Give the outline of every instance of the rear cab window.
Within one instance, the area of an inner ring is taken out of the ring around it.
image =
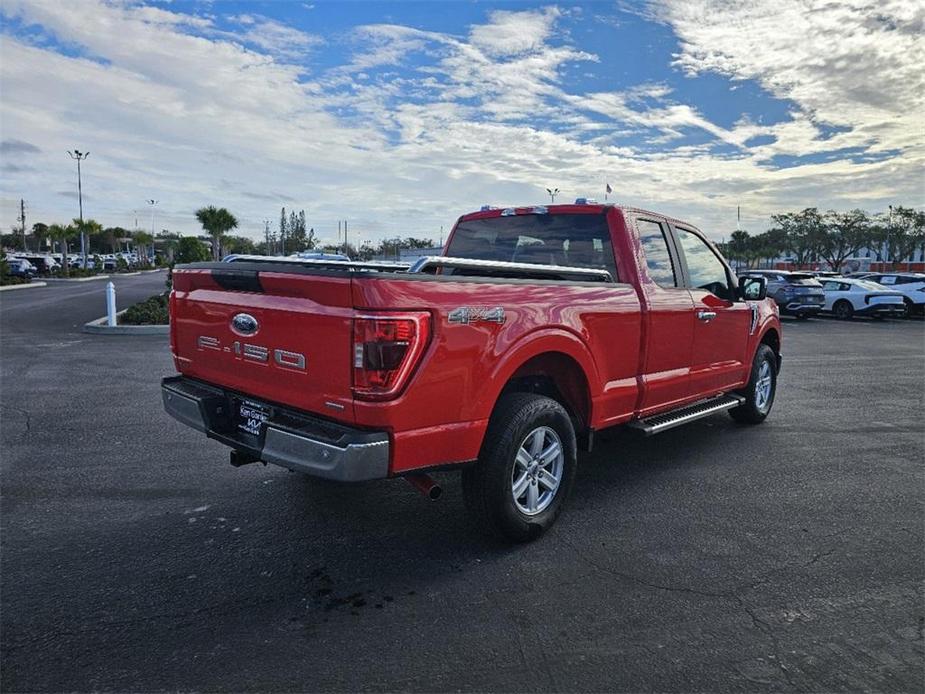
[[[473,259],[601,269],[609,270],[615,281],[619,281],[606,214],[564,214],[524,214],[463,221],[458,224],[446,252],[447,256]]]

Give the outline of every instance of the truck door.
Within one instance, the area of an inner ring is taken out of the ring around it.
[[[642,417],[656,411],[668,409],[689,399],[690,390],[689,377],[694,331],[693,320],[693,303],[690,292],[684,286],[680,263],[671,238],[668,224],[663,219],[638,217],[634,219],[645,263],[640,263],[640,285],[648,309],[644,315],[645,354],[641,378],[642,384],[639,408]]]
[[[746,302],[736,298],[735,276],[718,254],[698,232],[674,225],[673,230],[678,241],[685,282],[693,303],[694,325],[693,346],[690,367],[690,389],[692,395],[707,396],[739,386],[746,380],[750,364],[746,353],[753,317],[752,307]]]

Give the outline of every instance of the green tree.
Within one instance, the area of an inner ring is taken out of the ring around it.
[[[223,240],[224,249],[227,253],[246,254],[256,254],[256,249],[255,244],[253,240],[247,237],[241,236],[226,236]]]
[[[111,253],[115,253],[120,250],[122,239],[131,238],[131,232],[124,228],[118,227],[109,227],[104,229],[100,237],[100,241],[103,247],[107,249]]]
[[[225,233],[238,226],[238,219],[225,208],[217,208],[211,205],[196,211],[196,216],[203,228],[212,238],[212,254],[214,260],[219,260],[221,256],[221,243],[222,237]]]
[[[202,262],[209,259],[209,250],[207,246],[198,239],[194,237],[183,237],[178,240],[175,257],[177,263],[187,263]]]
[[[40,251],[42,250],[48,235],[47,236],[48,225],[40,222],[38,222],[32,225],[32,237],[34,242],[33,244],[36,249]]]
[[[432,239],[408,237],[402,240],[403,248],[413,249],[417,249],[434,247],[438,244]]]
[[[838,272],[847,259],[857,254],[859,250],[870,243],[872,237],[870,217],[862,210],[856,209],[852,211],[841,213],[829,209],[822,218],[823,224],[819,247],[820,254],[826,261],[832,270]]]
[[[290,213],[289,220],[286,225],[287,235],[286,247],[288,252],[296,252],[312,250],[317,246],[317,240],[315,234],[314,229],[306,230],[306,219],[304,210],[301,210],[297,215],[294,211]]]
[[[99,236],[102,232],[102,225],[94,219],[89,219],[81,220],[75,217],[72,221],[72,225],[76,232],[83,237],[86,251],[88,256],[90,255],[91,244],[95,237]]]
[[[772,216],[776,232],[784,234],[787,240],[787,250],[793,254],[795,262],[798,266],[806,265],[818,257],[822,239],[824,235],[822,217],[816,208],[807,208],[800,212],[776,215]]]
[[[74,237],[77,233],[77,229],[71,225],[52,224],[48,228],[48,237],[55,241],[58,241],[61,255],[62,271],[65,277],[69,275],[68,252],[68,240]]]
[[[917,210],[900,206],[893,209],[891,216],[883,215],[880,219],[875,231],[872,235],[877,242],[886,247],[888,259],[894,267],[898,263],[911,258],[918,249],[925,247],[925,213]]]
[[[748,255],[750,244],[750,236],[747,231],[738,230],[731,233],[728,243],[726,245],[726,254],[729,259],[733,261],[735,265],[744,264],[748,267]]]
[[[162,230],[155,238],[154,244],[156,249],[159,243],[161,247],[166,253],[168,264],[173,264],[174,262],[179,240],[182,238],[179,233]]]
[[[142,265],[147,265],[148,261],[148,247],[152,245],[154,241],[154,236],[148,232],[144,231],[136,231],[133,235],[134,242],[139,249],[139,260]]]

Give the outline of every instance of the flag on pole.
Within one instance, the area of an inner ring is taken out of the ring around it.
[[[612,193],[614,191],[609,183],[606,184],[605,192],[608,194]]]

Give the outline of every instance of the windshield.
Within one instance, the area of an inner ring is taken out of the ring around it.
[[[464,221],[458,225],[446,251],[446,256],[472,259],[608,269],[616,281],[617,275],[608,225],[604,214],[530,214]]]
[[[884,289],[883,285],[878,284],[872,281],[864,280],[856,281],[856,285],[866,290],[883,291]]]

